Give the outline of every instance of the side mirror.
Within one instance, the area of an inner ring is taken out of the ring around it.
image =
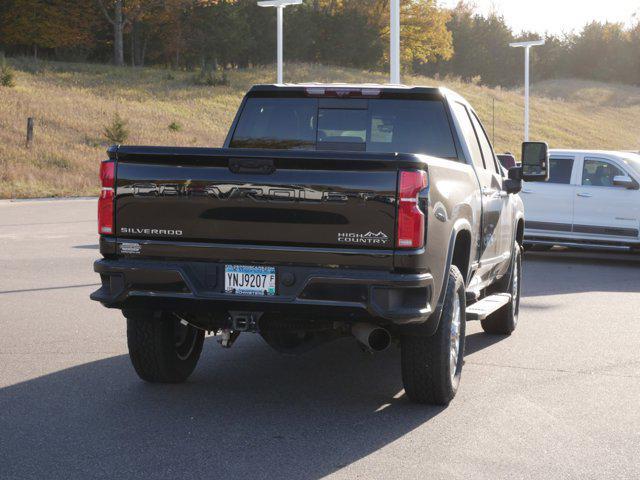
[[[623,187],[627,189],[633,189],[637,190],[640,187],[636,181],[626,175],[617,175],[619,176],[614,176],[613,181],[613,185]]]
[[[504,180],[503,185],[503,190],[510,194],[514,194],[519,193],[522,189],[522,167],[515,166],[508,169],[508,178]]]
[[[508,169],[508,177],[509,179],[522,181],[523,179],[523,170],[520,166],[515,166]]]
[[[549,160],[548,145],[544,142],[524,142],[522,145],[522,158],[523,180],[529,182],[546,182],[549,178]]]
[[[511,154],[498,154],[497,156],[501,164],[504,168],[508,170],[512,168],[517,166],[517,164],[515,156]]]

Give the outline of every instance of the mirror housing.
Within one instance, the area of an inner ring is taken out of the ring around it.
[[[522,167],[515,166],[508,169],[508,178],[504,180],[503,185],[503,190],[510,194],[515,194],[519,193],[522,189]]]
[[[626,175],[617,175],[619,176],[614,176],[613,181],[613,185],[623,187],[627,189],[632,189],[636,190],[640,188],[637,182],[630,177]]]
[[[523,170],[520,166],[515,166],[508,169],[508,178],[514,180],[522,181],[523,179]]]
[[[547,142],[524,142],[522,145],[522,160],[523,180],[529,182],[546,182],[549,178],[549,155]]]

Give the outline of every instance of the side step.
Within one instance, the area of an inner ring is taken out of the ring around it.
[[[526,240],[523,242],[527,245],[561,246],[573,248],[612,251],[629,251],[633,249],[633,245],[626,245],[606,244],[596,243],[580,242],[564,240],[559,240],[555,241],[551,240]]]
[[[507,293],[497,293],[499,294],[490,295],[466,308],[466,317],[467,321],[474,320],[485,320],[488,316],[507,304],[511,301],[511,294]]]

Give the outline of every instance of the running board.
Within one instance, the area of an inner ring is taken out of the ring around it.
[[[507,304],[511,301],[511,294],[507,293],[499,293],[486,297],[466,308],[466,317],[467,321],[474,320],[485,320],[488,316]]]
[[[633,249],[634,245],[628,245],[606,244],[596,243],[580,242],[564,240],[533,240],[525,239],[524,244],[528,245],[561,246],[573,248],[591,249],[595,250],[618,251],[629,251]]]

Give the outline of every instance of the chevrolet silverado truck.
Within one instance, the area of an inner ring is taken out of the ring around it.
[[[550,177],[547,183],[523,183],[522,196],[527,213],[528,222],[525,229],[524,244],[525,249],[546,250],[556,245],[577,248],[626,251],[633,250],[640,251],[640,155],[628,152],[581,150],[550,150],[549,171]]]
[[[101,166],[102,189],[98,209],[101,256],[94,266],[103,284],[90,297],[108,307],[121,309],[127,320],[128,349],[137,374],[148,382],[182,382],[192,373],[201,354],[205,333],[214,333],[223,347],[231,347],[241,332],[259,333],[270,346],[283,353],[297,353],[342,336],[354,336],[365,350],[380,351],[394,343],[400,346],[402,379],[407,396],[415,402],[447,405],[458,389],[463,361],[466,320],[481,320],[485,332],[509,335],[516,327],[519,309],[524,218],[519,192],[522,180],[542,180],[547,174],[547,144],[531,142],[523,145],[523,168],[502,169],[475,111],[463,98],[447,89],[399,86],[311,85],[256,85],[245,95],[224,145],[220,149],[126,146],[112,146]]]

